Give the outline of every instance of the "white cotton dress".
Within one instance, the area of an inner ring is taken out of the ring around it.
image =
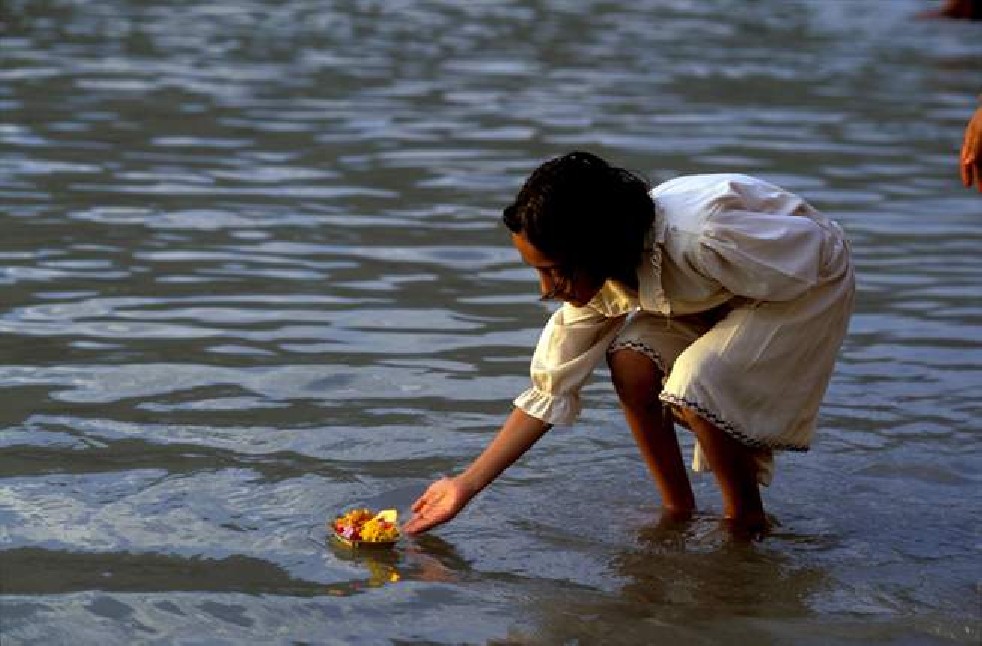
[[[531,363],[532,387],[516,398],[515,405],[530,415],[554,425],[574,422],[580,411],[579,390],[606,353],[629,347],[653,359],[664,376],[661,401],[692,410],[747,446],[758,449],[759,481],[770,483],[772,449],[807,450],[813,440],[818,412],[852,313],[855,283],[848,244],[840,227],[797,196],[757,178],[735,174],[682,176],[657,186],[650,193],[657,211],[639,267],[637,291],[609,280],[585,307],[564,304],[545,325]],[[706,466],[697,444],[692,468],[702,471]]]

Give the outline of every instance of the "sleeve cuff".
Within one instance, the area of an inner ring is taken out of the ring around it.
[[[514,401],[514,405],[529,415],[546,423],[554,425],[561,425],[573,423],[580,413],[581,408],[579,397],[575,395],[554,396],[534,388],[530,388],[517,397]]]

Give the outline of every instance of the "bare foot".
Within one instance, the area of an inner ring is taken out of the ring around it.
[[[671,528],[684,525],[693,519],[695,509],[689,508],[678,509],[666,507],[662,511],[658,524],[659,527]]]
[[[720,523],[733,539],[742,542],[758,542],[763,541],[777,523],[773,521],[763,514],[758,515],[754,515],[735,518],[723,518]]]

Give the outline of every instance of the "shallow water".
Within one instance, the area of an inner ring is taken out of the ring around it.
[[[106,643],[732,643],[979,643],[980,630],[980,308],[982,197],[959,186],[955,162],[962,129],[982,86],[982,25],[913,19],[917,0],[560,2],[98,2],[4,0],[0,13],[0,191],[2,202],[0,349],[0,633],[5,644]],[[659,526],[657,497],[603,377],[591,383],[581,423],[551,433],[451,525],[387,554],[354,554],[325,543],[322,524],[335,510],[356,503],[405,507],[434,476],[459,469],[485,445],[525,382],[530,349],[548,312],[498,223],[498,212],[539,160],[575,147],[592,149],[659,182],[680,173],[734,170],[757,174],[801,193],[848,229],[861,275],[858,307],[810,454],[783,456],[765,500],[781,527],[761,545],[734,545],[715,524],[720,502],[710,477],[694,478],[703,515],[682,529]]]

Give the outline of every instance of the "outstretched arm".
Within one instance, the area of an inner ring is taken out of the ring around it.
[[[409,534],[418,534],[454,518],[470,500],[527,451],[552,426],[516,408],[511,413],[496,436],[480,455],[461,475],[435,481],[412,506],[413,515],[403,528]]]
[[[976,110],[966,128],[960,157],[960,166],[961,176],[964,186],[970,188],[975,184],[980,192],[982,192],[982,106]]]

